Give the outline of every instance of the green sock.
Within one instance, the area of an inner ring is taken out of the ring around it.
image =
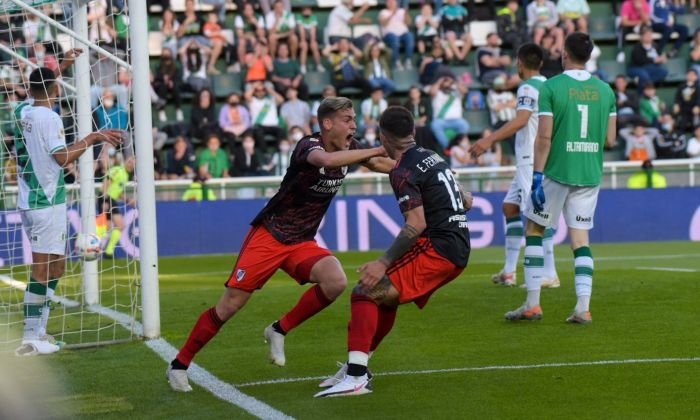
[[[113,255],[116,247],[120,239],[122,234],[121,230],[115,228],[115,229],[112,230],[110,238],[107,246],[105,250],[105,254],[109,255]]]
[[[31,277],[27,286],[24,297],[24,312],[25,318],[23,339],[36,339],[40,337],[42,314],[44,312],[47,292],[47,286]]]

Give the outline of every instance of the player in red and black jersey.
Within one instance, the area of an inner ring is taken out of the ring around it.
[[[465,212],[471,207],[471,195],[465,193],[455,179],[447,163],[433,151],[417,146],[414,139],[413,115],[403,107],[389,107],[380,118],[380,137],[387,153],[398,162],[390,174],[391,184],[400,208],[405,218],[405,224],[392,245],[382,257],[361,267],[362,276],[351,297],[351,319],[348,332],[348,361],[336,375],[323,381],[320,386],[329,388],[316,394],[317,397],[365,394],[371,392],[367,367],[369,356],[393,327],[398,305],[413,302],[420,308],[424,307],[432,293],[458,276],[466,267],[470,251],[469,231]]]
[[[318,228],[335,194],[341,187],[349,165],[360,163],[375,171],[388,173],[396,162],[387,158],[385,148],[361,149],[353,138],[357,127],[352,103],[348,98],[331,97],[324,100],[319,107],[318,114],[322,133],[302,139],[295,148],[289,167],[278,192],[252,222],[252,226],[244,241],[234,268],[226,284],[227,289],[217,305],[204,311],[194,327],[186,343],[168,368],[168,379],[172,388],[178,391],[191,391],[185,371],[193,358],[219,330],[223,324],[244,306],[254,291],[261,288],[278,269],[282,269],[301,284],[316,283],[302,297],[292,310],[264,330],[264,335],[270,346],[270,361],[279,366],[285,365],[284,338],[288,332],[329,305],[345,290],[347,280],[340,263],[329,250],[319,246],[314,239]]]

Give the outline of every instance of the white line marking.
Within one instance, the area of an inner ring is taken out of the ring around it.
[[[26,283],[19,281],[13,279],[9,277],[4,275],[0,275],[0,282],[4,283],[13,288],[24,291],[26,288]],[[62,296],[54,295],[52,300],[68,308],[72,308],[80,306],[79,302]]]
[[[462,372],[472,372],[502,370],[519,370],[560,367],[598,366],[603,365],[646,364],[662,363],[685,362],[700,362],[700,357],[689,357],[687,358],[666,358],[644,359],[608,360],[597,361],[575,362],[548,363],[528,365],[505,365],[455,368],[436,369],[409,371],[396,371],[373,373],[376,376],[395,376],[436,374]],[[248,382],[234,385],[238,388],[276,384],[305,382],[322,380],[328,378],[328,376],[308,376],[310,377],[287,378]]]
[[[636,267],[636,270],[657,271],[678,272],[682,272],[691,273],[696,272],[699,270],[693,269],[684,268],[662,267]]]
[[[650,255],[640,255],[618,256],[594,256],[594,260],[597,262],[604,261],[626,261],[649,260],[662,260],[679,259],[700,257],[700,254],[696,253],[697,254],[672,254]],[[481,259],[473,261],[478,264],[482,264],[490,263],[488,264],[503,263],[502,259],[485,260]],[[573,258],[561,257],[559,258],[555,258],[555,261],[560,262],[571,262]],[[470,259],[470,265],[472,262]]]
[[[293,419],[293,418],[254,398],[237,390],[236,387],[223,381],[193,362],[188,369],[189,376],[192,381],[208,391],[218,398],[234,405],[261,419]],[[139,336],[143,336],[143,325],[131,316],[100,305],[90,305],[86,309],[113,319],[126,329]],[[146,340],[145,344],[165,361],[169,363],[177,354],[178,350],[162,338],[152,340]],[[0,276],[0,281],[20,290],[25,290],[27,284],[4,276]],[[79,306],[79,302],[59,296],[54,296],[54,300],[59,301],[66,305],[72,305]]]

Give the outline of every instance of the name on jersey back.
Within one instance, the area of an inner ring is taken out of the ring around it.
[[[434,153],[416,164],[416,168],[422,172],[425,173],[432,167],[444,161],[438,154]]]

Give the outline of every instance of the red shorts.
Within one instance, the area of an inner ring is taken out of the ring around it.
[[[388,268],[387,275],[399,293],[399,299],[400,303],[414,302],[421,309],[426,305],[432,293],[461,274],[465,267],[458,267],[435,250],[429,239],[420,237],[411,249]]]
[[[235,266],[226,284],[227,287],[239,289],[251,293],[255,290],[261,288],[277,270],[281,269],[295,279],[300,285],[309,282],[312,267],[321,259],[333,255],[329,250],[321,247],[313,240],[290,245],[281,244],[262,224],[251,228],[244,241]]]

